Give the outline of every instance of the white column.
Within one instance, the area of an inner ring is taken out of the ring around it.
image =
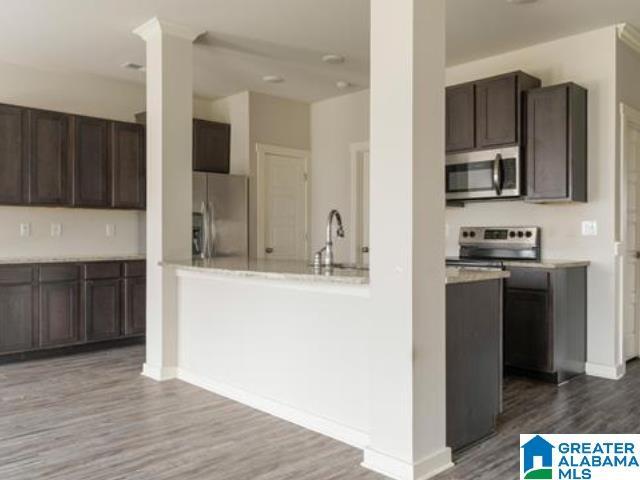
[[[444,90],[445,0],[371,0],[371,224],[371,294],[375,316],[371,319],[370,374],[371,381],[370,402],[371,423],[370,445],[365,451],[363,465],[396,479],[421,479],[428,478],[451,466],[451,454],[446,445],[445,310],[444,197]]]
[[[186,259],[191,257],[192,161],[193,74],[193,42],[202,32],[154,18],[134,30],[146,43],[146,91],[147,178],[146,245],[147,267],[147,306],[146,361],[142,374],[157,380],[165,380],[174,377],[177,363],[177,297],[175,275],[159,266],[160,262],[173,259]]]

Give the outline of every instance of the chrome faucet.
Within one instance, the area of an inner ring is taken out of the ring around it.
[[[338,237],[344,237],[344,230],[340,213],[335,209],[330,211],[327,222],[326,231],[326,239],[325,246],[315,254],[314,264],[319,265],[321,264],[326,267],[332,267],[334,263],[333,236],[333,220],[335,216],[337,227],[336,233]],[[322,258],[323,252],[324,254],[324,258]]]

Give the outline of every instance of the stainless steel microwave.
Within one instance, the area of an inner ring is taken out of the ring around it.
[[[446,157],[446,200],[460,200],[520,197],[523,193],[521,183],[522,169],[520,151],[520,147],[516,146],[507,148],[451,154]]]

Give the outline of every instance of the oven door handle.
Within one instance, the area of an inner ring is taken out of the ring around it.
[[[493,182],[493,186],[497,195],[497,196],[501,196],[502,192],[503,177],[502,172],[502,155],[498,153],[494,159],[493,168],[493,177],[492,175]]]

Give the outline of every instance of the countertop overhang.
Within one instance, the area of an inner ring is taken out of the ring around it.
[[[128,255],[68,255],[33,257],[0,257],[0,265],[40,264],[59,263],[80,263],[103,262],[134,261],[143,261],[147,258],[145,254],[134,254]]]
[[[323,268],[317,269],[303,261],[288,260],[249,259],[242,257],[219,257],[210,259],[191,259],[180,261],[164,261],[159,265],[183,271],[208,272],[219,275],[238,278],[259,278],[286,281],[298,281],[316,283],[327,283],[349,285],[368,285],[370,279],[368,270],[361,268],[335,268],[331,269]],[[506,271],[448,267],[446,269],[445,284],[451,284],[475,282],[508,278],[510,274]]]

